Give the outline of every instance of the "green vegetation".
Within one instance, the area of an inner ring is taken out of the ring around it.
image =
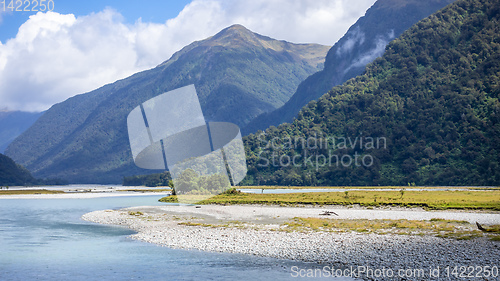
[[[429,220],[432,222],[449,222],[463,224],[468,224],[468,221],[462,220],[450,220],[438,218],[433,218]]]
[[[148,175],[139,175],[127,177],[124,177],[123,182],[123,186],[144,186],[151,187],[164,186],[168,186],[172,187],[171,177],[169,172],[163,172],[161,173],[156,173]]]
[[[165,197],[159,199],[160,202],[169,203],[179,203],[179,201],[183,203],[201,204],[205,204],[205,200],[211,196],[206,192],[195,192],[190,194],[184,195],[176,195],[174,192],[172,195]],[[244,194],[238,190],[234,188],[230,188],[222,193],[221,195],[225,194],[227,195],[231,195]],[[215,196],[217,194],[215,193],[211,193]]]
[[[403,220],[376,220],[356,219],[352,220],[340,219],[301,218],[300,218],[296,218],[284,224],[283,231],[319,231],[338,232],[353,231],[363,233],[411,235],[432,235],[444,238],[451,238],[459,240],[467,240],[483,236],[483,234],[475,228],[475,226],[465,221],[461,221],[438,219],[433,219],[429,221]],[[496,235],[489,235],[490,239],[496,239],[500,237]]]
[[[406,191],[402,198],[400,191],[356,191],[350,190],[347,195],[341,192],[287,193],[289,194],[261,194],[239,193],[227,193],[214,196],[199,203],[202,204],[263,204],[286,205],[296,205],[300,204],[311,205],[345,205],[378,206],[422,207],[429,209],[459,209],[500,210],[500,190],[484,191]],[[171,203],[175,203],[177,199],[175,196],[169,196],[160,199],[161,202]]]
[[[28,189],[30,190],[0,190],[0,195],[12,195],[39,194],[61,194],[65,192],[58,190],[33,189]]]
[[[262,189],[266,190],[271,189],[347,189],[345,190],[354,189],[393,189],[397,190],[406,189],[404,190],[419,189],[431,190],[436,189],[446,189],[483,190],[500,190],[500,187],[492,187],[470,186],[455,186],[451,187],[435,186],[414,186],[410,187],[400,186],[238,186],[238,189]]]
[[[191,169],[187,169],[178,176],[175,181],[175,187],[173,187],[173,195],[215,195],[225,191],[229,189],[231,185],[227,177],[223,174],[216,173],[211,175],[203,176],[198,175],[195,171]]]
[[[198,226],[216,228],[220,227],[233,228],[244,228],[244,224],[242,222],[236,221],[229,221],[224,223],[216,224],[210,224],[198,222],[194,222],[189,221],[185,222],[179,222],[178,225],[193,226]]]
[[[178,225],[191,226],[197,226],[215,228],[246,228],[251,227],[254,229],[260,229],[254,224],[249,223],[245,223],[238,221],[231,221],[215,223],[207,223],[199,222],[187,221],[177,222]],[[277,229],[272,229],[275,230]]]
[[[6,156],[0,153],[0,186],[22,186],[26,185],[35,184],[39,181],[33,178],[29,171],[22,166],[16,164],[13,160]]]
[[[491,225],[493,226],[489,226],[489,227],[484,229],[483,231],[486,232],[491,233],[500,234],[500,225]]]
[[[38,179],[34,178],[28,170],[22,166],[17,164],[10,158],[0,153],[0,187],[5,186],[29,186],[58,185],[64,185],[68,183],[64,180],[58,179]]]
[[[318,99],[333,87],[341,84],[354,77],[363,74],[366,65],[383,54],[384,49],[380,45],[389,43],[393,38],[397,38],[406,30],[416,23],[454,1],[455,0],[378,0],[374,4],[348,31],[329,51],[325,61],[324,69],[310,76],[306,80],[302,81],[291,98],[281,107],[271,112],[262,114],[250,122],[246,127],[242,128],[244,135],[266,129],[273,125],[277,126],[285,122],[292,122],[297,116],[302,107],[306,106],[308,102]]]
[[[500,49],[500,17],[497,0],[459,0],[419,22],[387,46],[385,54],[366,67],[366,73],[333,89],[316,101],[311,102],[303,108],[294,122],[267,129],[265,135],[258,133],[244,138],[249,171],[243,185],[392,185],[396,186],[415,185],[459,186],[467,185],[482,186],[500,186]],[[286,140],[295,138],[308,139],[330,139],[358,141],[356,145],[322,146],[287,145]],[[341,165],[335,159],[356,155],[363,157],[368,155],[374,160],[368,165]],[[273,152],[278,158],[285,157],[284,162],[296,156],[302,156],[299,165],[273,165],[271,158]],[[367,145],[359,145],[359,138],[383,139],[382,145],[374,148]],[[316,166],[316,159],[333,159],[332,164]],[[406,191],[403,200],[411,194]]]
[[[315,218],[302,218],[296,217],[278,226],[271,229],[275,231],[296,232],[309,232],[313,231],[338,233],[343,232],[347,232],[370,233],[382,235],[386,234],[409,235],[432,235],[437,237],[454,239],[459,240],[468,240],[480,237],[487,237],[492,240],[496,241],[500,240],[500,232],[491,232],[487,233],[477,230],[476,226],[466,221],[448,220],[436,218],[428,221],[410,220],[402,219],[398,220],[382,219],[373,220],[363,219],[337,219]],[[198,220],[194,221],[188,220],[178,222],[179,225],[199,227],[222,228],[249,228],[258,230],[263,229],[269,230],[269,228],[263,225],[258,225],[251,223],[245,223],[238,221],[225,221],[217,223],[208,223]],[[490,229],[498,229],[498,225],[489,226]]]
[[[368,66],[364,74],[337,87],[302,109],[293,123],[269,128],[265,134],[250,135],[244,138],[249,170],[244,185],[321,185],[396,186],[432,185],[443,186],[472,185],[495,186],[500,185],[500,62],[500,26],[497,0],[459,0],[416,24],[387,46],[385,54]],[[313,71],[312,61],[303,58],[319,52],[324,47],[287,44],[253,34],[238,25],[207,39],[191,44],[154,69],[137,74],[84,95],[74,97],[48,110],[35,125],[10,145],[7,152],[21,163],[43,175],[65,176],[75,182],[111,182],[120,180],[122,176],[144,173],[132,163],[125,125],[128,112],[142,102],[166,91],[192,83],[196,84],[204,112],[208,119],[231,121],[241,126],[259,113],[273,109],[285,101],[289,90],[293,90],[300,80]],[[339,165],[338,161],[328,165],[318,166],[313,162],[302,161],[299,165],[262,165],[262,157],[270,158],[270,153],[291,158],[297,156],[327,159],[358,155],[373,157],[369,165]],[[287,147],[282,141],[286,139],[343,138],[353,141],[358,138],[384,139],[383,147],[372,148],[360,145],[325,147]],[[400,204],[414,204],[405,201],[411,196],[411,190],[399,193]],[[383,198],[373,197],[363,204],[379,204]],[[343,200],[355,200],[355,194],[349,191]],[[275,148],[265,148],[273,139],[279,140]],[[457,207],[466,206],[464,202],[457,202]]]
[[[241,194],[241,191],[236,189],[237,188],[231,188],[227,190],[223,193],[226,194]]]

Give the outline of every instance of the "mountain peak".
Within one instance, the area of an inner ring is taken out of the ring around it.
[[[251,32],[251,31],[247,29],[247,28],[240,24],[234,24],[222,30],[221,32],[226,31],[238,31]]]
[[[221,47],[228,49],[252,50],[261,49],[271,50],[275,52],[290,52],[294,53],[293,57],[299,57],[308,61],[311,66],[315,68],[324,62],[324,54],[331,47],[317,44],[296,44],[281,40],[277,40],[254,32],[239,24],[235,24],[225,28],[213,36],[200,41],[196,41],[192,43],[173,55],[171,59],[161,64],[161,66],[166,66],[195,49],[199,52],[208,52],[212,51],[219,52]]]
[[[235,43],[235,41],[245,41],[249,43],[255,43],[259,41],[257,37],[261,36],[255,33],[254,33],[242,25],[238,24],[234,24],[222,30],[218,33],[206,41],[212,41],[213,43],[217,43],[222,45],[226,45],[228,43]]]

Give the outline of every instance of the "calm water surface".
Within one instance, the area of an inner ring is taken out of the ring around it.
[[[289,261],[235,254],[211,253],[193,250],[180,250],[167,248],[133,240],[126,236],[133,233],[126,228],[93,224],[80,219],[81,215],[91,211],[105,209],[115,209],[133,206],[150,205],[161,205],[157,200],[163,196],[139,196],[133,197],[98,198],[86,199],[0,199],[0,280],[281,280],[296,279],[291,277],[291,266],[307,267],[311,265]]]

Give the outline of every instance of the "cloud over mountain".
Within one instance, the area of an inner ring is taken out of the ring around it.
[[[34,14],[21,26],[16,37],[4,42],[0,42],[0,104],[12,110],[41,111],[74,95],[92,90],[107,83],[124,78],[136,72],[151,68],[167,59],[176,51],[193,41],[204,39],[217,31],[234,23],[239,23],[261,34],[293,42],[310,42],[332,45],[375,0],[334,0],[308,1],[304,0],[290,1],[258,1],[194,0],[183,9],[177,17],[160,24],[145,22],[139,19],[133,24],[126,23],[121,15],[111,8],[84,16],[51,12]]]

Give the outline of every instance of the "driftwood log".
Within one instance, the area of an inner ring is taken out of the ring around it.
[[[328,216],[333,214],[334,215],[338,216],[338,214],[332,211],[325,211],[319,215],[328,215]]]
[[[476,223],[476,224],[479,230],[484,231],[489,231],[486,229],[477,222]]]

